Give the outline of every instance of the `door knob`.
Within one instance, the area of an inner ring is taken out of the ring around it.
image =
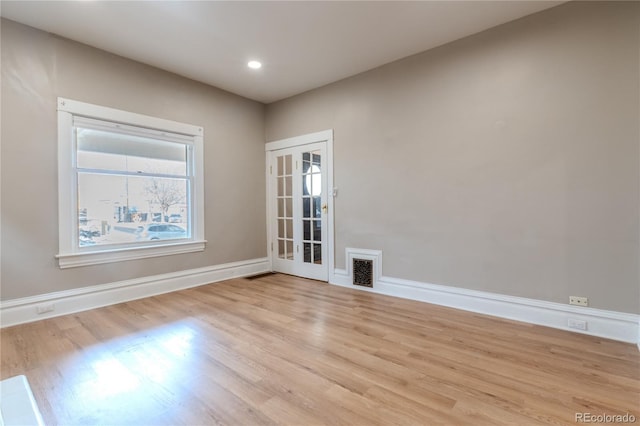
[[[326,203],[322,205],[322,210],[325,214],[327,212],[328,208],[327,204]]]

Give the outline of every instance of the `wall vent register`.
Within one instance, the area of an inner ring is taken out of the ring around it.
[[[373,261],[366,259],[361,259],[353,258],[353,285],[362,286],[372,288],[373,286]]]

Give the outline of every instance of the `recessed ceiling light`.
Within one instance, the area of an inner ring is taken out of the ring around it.
[[[248,67],[254,69],[258,69],[262,67],[262,65],[259,61],[251,60],[253,61],[249,61],[247,65]]]

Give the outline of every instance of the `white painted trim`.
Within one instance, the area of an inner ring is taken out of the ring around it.
[[[205,191],[204,176],[205,172],[204,161],[204,136],[201,128],[200,134],[195,136],[193,140],[194,146],[196,152],[192,153],[193,163],[193,181],[192,196],[196,196],[191,213],[192,227],[192,243],[206,243],[205,236]]]
[[[379,268],[378,277],[372,289],[352,285],[352,272],[349,266],[351,262],[348,256],[354,253],[366,253],[370,251],[361,249],[347,249],[347,270],[335,269],[330,283],[344,287],[439,305],[534,324],[626,342],[638,344],[640,350],[640,315],[585,307],[580,307],[539,300],[448,286],[432,284],[384,276],[382,272],[382,253],[378,255]],[[587,321],[588,329],[583,331],[567,327],[568,319]]]
[[[320,142],[326,142],[333,141],[333,129],[326,130],[317,132],[293,137],[276,141],[268,142],[265,145],[265,150],[266,152],[295,147]]]
[[[73,138],[73,115],[65,111],[58,111],[58,171],[57,175],[58,183],[58,205],[59,247],[59,253],[69,253],[73,252],[72,245],[72,241],[78,239],[78,231],[74,228],[72,220],[61,220],[68,216],[74,212],[71,206],[78,205],[75,201],[75,195],[77,184],[75,176],[72,172],[73,168],[73,158],[70,154],[74,151],[71,145]],[[64,239],[65,235],[70,237]]]
[[[382,276],[382,270],[381,266],[382,260],[382,251],[378,250],[374,250],[350,248],[346,248],[347,267],[346,274],[349,279],[349,284],[353,284],[353,258],[358,259],[371,260],[373,268],[373,287],[375,288],[377,283]]]
[[[0,302],[0,325],[5,327],[78,312],[179,290],[199,286],[233,278],[248,276],[270,271],[267,257],[188,270],[139,278],[117,282],[51,293]],[[43,305],[54,305],[54,311],[37,314],[37,308]]]
[[[178,243],[166,244],[154,246],[138,246],[127,248],[122,248],[115,250],[105,250],[94,252],[87,252],[56,255],[61,269],[100,264],[162,256],[204,251],[205,247],[206,241],[190,241]]]
[[[334,166],[333,129],[324,132],[326,139],[326,151],[327,159],[326,163],[327,171],[327,187],[329,192],[327,195],[326,200],[328,208],[327,221],[327,253],[328,279],[330,282],[335,266],[335,198],[336,194],[334,188]]]
[[[136,126],[168,131],[188,135],[203,135],[203,127],[150,116],[92,104],[60,97],[58,97],[58,111],[64,111],[70,113],[70,115],[78,115],[90,118],[94,118],[127,124],[135,124]]]
[[[271,175],[272,171],[271,156],[269,152],[266,152],[265,159],[266,187],[265,201],[266,203],[266,215],[265,215],[267,235],[267,257],[269,264],[269,270],[273,272],[273,252],[275,248],[273,246],[271,222],[273,219],[272,213],[274,208],[272,203],[276,203],[275,199],[271,196],[275,193],[271,183],[272,182]]]

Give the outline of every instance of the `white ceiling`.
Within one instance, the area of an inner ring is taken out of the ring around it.
[[[321,86],[547,8],[559,5],[562,1],[304,1],[299,2],[261,1],[253,2],[229,1],[13,1],[1,0],[0,13],[3,17],[203,82],[258,101],[269,103]],[[251,70],[246,65],[251,58],[263,61],[263,69]]]

